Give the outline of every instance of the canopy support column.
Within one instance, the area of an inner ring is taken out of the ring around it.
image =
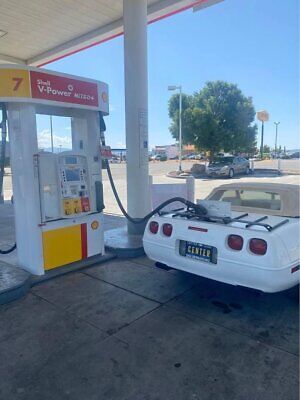
[[[123,0],[124,26],[124,58],[125,80],[125,103],[126,125],[127,170],[127,195],[128,213],[134,217],[142,217],[150,211],[150,205],[148,177],[149,173],[148,168],[148,87],[147,64],[147,0]],[[128,233],[135,234],[142,234],[145,225],[141,224],[136,225],[128,222]]]

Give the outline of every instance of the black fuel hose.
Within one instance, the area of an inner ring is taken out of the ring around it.
[[[167,200],[162,203],[152,211],[143,217],[141,218],[134,218],[129,215],[123,206],[116,189],[111,172],[109,161],[105,160],[106,167],[109,179],[112,189],[114,195],[118,205],[124,216],[132,223],[137,224],[147,222],[150,218],[156,214],[166,206],[174,202],[181,202],[186,206],[194,210],[197,215],[206,215],[207,213],[206,208],[202,206],[189,201],[181,197],[175,197]]]
[[[0,248],[0,254],[4,255],[7,254],[8,254],[15,250],[17,246],[16,247],[16,242],[12,247],[6,250],[1,250]]]

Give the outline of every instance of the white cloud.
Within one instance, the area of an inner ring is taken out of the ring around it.
[[[50,130],[46,129],[38,133],[37,138],[38,136],[38,147],[43,149],[44,148],[50,148],[51,146],[51,137]],[[53,134],[53,141],[54,147],[72,148],[72,140],[70,136],[70,135],[63,136],[59,136],[54,133]]]

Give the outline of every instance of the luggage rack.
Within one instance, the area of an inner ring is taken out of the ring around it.
[[[167,214],[172,214],[172,218],[184,218],[190,220],[195,220],[207,222],[218,223],[222,223],[226,225],[236,222],[246,223],[245,228],[248,228],[254,226],[259,226],[263,227],[268,231],[272,231],[289,222],[289,219],[286,219],[272,226],[269,224],[261,222],[268,219],[268,216],[263,216],[253,221],[245,219],[249,214],[245,213],[233,218],[229,217],[209,216],[197,214],[194,209],[188,208],[187,210],[173,213],[177,210],[172,211]]]

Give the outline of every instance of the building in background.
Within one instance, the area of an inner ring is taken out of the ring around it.
[[[155,146],[155,147],[152,151],[152,155],[164,155],[168,158],[166,159],[174,159],[178,158],[179,153],[179,149],[177,144],[173,144],[171,145],[159,146]]]
[[[194,145],[187,144],[189,145],[183,145],[183,152],[182,150],[183,155],[188,156],[196,153],[197,150],[196,149]]]

